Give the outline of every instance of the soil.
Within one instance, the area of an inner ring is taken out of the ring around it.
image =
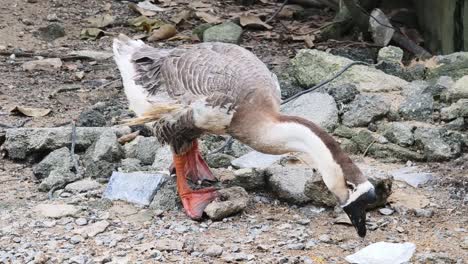
[[[380,227],[369,232],[365,239],[360,239],[352,226],[334,224],[334,219],[339,213],[332,209],[321,211],[312,206],[299,207],[279,202],[263,193],[251,193],[251,203],[245,212],[218,222],[207,221],[197,222],[189,220],[181,210],[160,213],[122,203],[109,204],[101,200],[98,194],[84,194],[55,198],[53,202],[61,204],[72,204],[84,209],[76,215],[53,220],[38,215],[33,209],[38,204],[49,203],[47,194],[37,191],[38,183],[32,173],[32,164],[13,162],[7,159],[0,159],[0,260],[9,252],[14,255],[14,260],[2,259],[7,263],[27,263],[35,259],[36,263],[88,263],[93,259],[97,264],[112,260],[116,263],[172,263],[222,263],[236,255],[240,260],[236,262],[265,263],[301,263],[311,260],[315,263],[346,263],[344,257],[367,245],[379,241],[416,243],[417,249],[413,262],[427,263],[420,255],[429,252],[440,259],[443,253],[449,258],[437,263],[463,263],[468,260],[467,241],[468,212],[467,201],[468,179],[468,156],[450,162],[417,164],[434,174],[435,180],[417,189],[395,182],[393,192],[428,198],[429,202],[426,208],[434,211],[433,217],[422,217],[400,211],[386,217],[377,211],[369,212],[370,223],[375,223]],[[82,111],[99,102],[117,105],[126,105],[117,67],[111,59],[97,62],[89,60],[64,60],[64,66],[58,71],[23,71],[22,64],[35,58],[0,56],[0,123],[14,126],[24,123],[24,127],[45,127],[60,126],[77,118]],[[65,56],[71,51],[87,49],[111,51],[112,34],[137,35],[137,31],[122,23],[106,29],[109,35],[96,40],[80,40],[79,35],[88,17],[109,12],[122,22],[138,16],[122,1],[22,0],[0,5],[0,45],[6,48],[2,52],[19,50]],[[256,37],[257,31],[247,31],[244,35],[241,45],[250,49],[271,67],[282,67],[297,50],[305,46],[301,43]],[[89,223],[106,219],[111,225],[104,232],[94,237],[74,238],[73,230],[78,229],[77,218],[86,218]],[[42,41],[35,31],[52,23],[58,23],[64,27],[66,36],[51,42]],[[53,111],[47,116],[31,118],[10,114],[8,110],[18,105],[32,107],[48,108]],[[221,16],[228,18],[230,14],[255,7],[242,7],[232,1],[212,2]],[[183,250],[158,251],[151,247],[162,239],[172,239],[184,243]],[[361,161],[387,171],[405,166],[405,164],[390,164],[366,158]],[[220,245],[225,253],[219,257],[211,257],[203,254],[210,245]],[[190,35],[191,29],[202,22],[195,20],[177,29],[183,34]],[[183,9],[176,4],[171,10],[161,15],[164,19]],[[158,46],[176,46],[184,41],[169,41],[152,44]],[[52,95],[55,90],[76,85],[77,89]],[[320,21],[331,17],[329,13],[320,10],[317,16]],[[285,30],[278,22],[273,22],[274,30],[281,32]],[[47,15],[56,14],[59,21],[47,21]],[[85,73],[82,81],[76,78],[77,71]],[[261,6],[271,13],[277,6]],[[329,241],[322,235],[329,235]]]

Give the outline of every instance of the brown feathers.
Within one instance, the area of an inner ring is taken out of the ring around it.
[[[151,109],[140,116],[135,118],[127,119],[122,120],[122,124],[130,126],[136,125],[140,125],[156,121],[168,115],[173,115],[178,112],[182,110],[183,110],[183,106],[179,104],[154,104]]]

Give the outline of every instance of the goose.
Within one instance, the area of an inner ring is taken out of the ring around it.
[[[338,142],[330,135],[314,123],[301,117],[284,115],[280,111],[280,86],[277,78],[260,59],[246,49],[234,44],[212,42],[182,45],[172,49],[154,48],[139,40],[133,40],[122,34],[113,40],[114,59],[120,72],[129,107],[136,115],[130,124],[151,124],[155,135],[161,143],[170,145],[176,177],[177,190],[186,214],[194,220],[200,220],[206,206],[219,196],[217,189],[210,187],[199,189],[192,188],[188,180],[195,182],[217,180],[199,152],[198,139],[202,134],[228,135],[260,152],[270,154],[282,154],[294,152],[307,156],[315,165],[328,189],[336,196],[338,202],[349,217],[359,236],[364,237],[366,233],[366,206],[376,200],[374,187],[346,153],[340,147]]]

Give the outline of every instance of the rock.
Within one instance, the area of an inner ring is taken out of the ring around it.
[[[368,150],[367,155],[371,156],[375,158],[384,159],[388,161],[423,161],[425,158],[425,156],[419,153],[402,147],[395,144],[389,143],[385,144],[375,143],[370,146]]]
[[[127,159],[122,159],[121,162],[119,169],[119,171],[126,172],[134,172],[143,170],[140,160],[135,158],[125,158]]]
[[[411,258],[415,252],[416,248],[415,244],[407,242],[401,244],[397,243],[378,242],[370,245],[349,256],[345,257],[346,261],[351,263],[362,264],[396,264],[407,263]]]
[[[355,100],[350,103],[347,108],[347,111],[343,114],[342,121],[345,126],[354,127],[362,126],[366,126],[370,123],[386,115],[390,110],[390,104],[386,101],[384,97],[377,95],[358,95]]]
[[[467,71],[467,75],[466,75],[461,78],[454,84],[453,88],[448,90],[448,97],[453,100],[459,99],[462,98],[468,98],[468,73]],[[467,70],[468,72],[468,66],[466,70]]]
[[[281,111],[286,114],[291,115],[299,116],[307,119],[315,123],[324,129],[331,131],[335,128],[338,122],[338,110],[336,106],[336,103],[332,96],[322,93],[308,93],[285,105],[281,107]]]
[[[420,127],[415,130],[414,135],[416,144],[419,148],[423,150],[425,157],[430,161],[440,161],[447,160],[458,157],[461,153],[461,143],[459,140],[455,140],[451,139],[450,133],[444,129],[440,128]]]
[[[22,66],[24,71],[57,71],[61,68],[62,64],[62,61],[58,58],[46,58],[48,59],[37,60],[25,62]]]
[[[230,253],[222,256],[223,261],[227,262],[228,263],[232,263],[230,262],[237,263],[243,261],[251,260],[255,258],[254,255],[248,255],[244,253]]]
[[[332,241],[331,237],[330,236],[326,234],[323,234],[319,236],[319,241],[325,243],[331,243]]]
[[[248,193],[241,187],[230,187],[232,188],[222,189],[218,191],[220,198],[212,202],[205,208],[204,212],[213,220],[221,220],[227,217],[238,213],[244,210],[247,206],[249,199]]]
[[[466,129],[468,125],[464,118],[461,117],[454,120],[453,120],[445,125],[444,127],[449,130],[456,130],[461,131]]]
[[[437,252],[432,253],[424,252],[426,253],[421,253],[416,255],[417,263],[438,264],[449,264],[462,263],[464,262],[459,262],[448,254],[446,253],[435,253]]]
[[[95,190],[101,188],[101,184],[100,184],[94,180],[88,179],[82,179],[84,180],[77,181],[67,185],[65,188],[65,190],[66,190],[73,193],[81,193],[90,191]]]
[[[383,215],[392,215],[394,212],[394,210],[390,208],[383,208],[379,209],[379,212]]]
[[[282,99],[286,99],[304,90],[303,88],[298,85],[297,84],[295,80],[290,74],[287,70],[286,71],[280,72],[275,72],[278,76],[278,81],[280,85],[281,91],[281,97]]]
[[[40,37],[44,40],[50,42],[58,38],[63,37],[66,35],[64,27],[61,24],[57,23],[52,23],[44,27],[42,27],[38,29],[37,33],[35,33],[35,35]]]
[[[386,46],[388,47],[384,47],[379,50],[378,55],[377,62],[385,61],[386,62],[401,63],[403,58],[404,53],[402,49],[398,47],[392,46]]]
[[[389,198],[389,202],[395,210],[401,214],[403,214],[409,210],[414,210],[423,208],[429,205],[430,202],[428,198],[421,194],[414,192],[414,190],[397,189],[393,191],[393,192]]]
[[[231,162],[232,165],[238,168],[266,168],[272,165],[277,162],[279,162],[284,155],[270,155],[255,151],[252,151],[236,159]]]
[[[415,216],[419,217],[423,217],[430,218],[434,215],[434,211],[430,209],[422,209],[418,208],[414,210],[414,212]]]
[[[293,75],[301,87],[308,88],[334,75],[345,66],[352,62],[351,60],[314,49],[304,49],[299,51],[295,58],[291,60]],[[354,84],[360,92],[379,92],[400,90],[407,82],[397,77],[386,74],[379,70],[367,66],[359,65],[355,65],[348,70],[329,85]]]
[[[91,161],[96,161],[103,160],[111,162],[119,161],[124,155],[124,151],[120,144],[118,143],[116,134],[112,131],[109,130],[102,133],[96,142],[90,154]]]
[[[264,189],[266,184],[265,173],[263,170],[257,170],[253,168],[245,168],[234,171],[232,180],[223,180],[223,182],[229,186],[239,186],[249,191],[258,190]]]
[[[192,35],[197,36],[199,40],[203,41],[203,34],[205,30],[213,26],[213,25],[209,23],[205,23],[197,26],[192,30]]]
[[[39,191],[41,191],[45,192],[50,190],[55,187],[59,187],[59,188],[63,187],[68,183],[77,180],[77,176],[72,172],[68,169],[60,168],[54,169],[56,170],[51,171],[47,178],[43,179],[38,188]]]
[[[330,95],[334,98],[337,103],[348,103],[355,99],[356,95],[360,94],[359,93],[355,84],[341,84],[341,85],[331,86],[326,87],[324,90]]]
[[[352,129],[342,125],[339,125],[333,132],[333,134],[337,136],[350,139],[351,138],[356,135],[357,135],[358,132]]]
[[[434,100],[432,94],[426,93],[418,94],[414,94],[410,95],[401,104],[398,111],[401,117],[407,120],[428,121],[432,119]]]
[[[76,236],[72,236],[69,241],[71,242],[69,243],[76,245],[74,244],[78,244],[82,242],[83,241],[84,241],[83,237],[79,235],[74,235]]]
[[[438,64],[437,67],[433,67],[427,68],[427,78],[437,78],[443,76],[448,76],[454,79],[458,80],[464,76],[468,75],[468,52],[457,52],[447,55],[437,56],[434,58],[436,63]]]
[[[218,245],[211,245],[205,250],[204,254],[211,257],[219,257],[223,252],[223,247],[222,247]]]
[[[77,255],[79,256],[74,256],[69,259],[69,263],[72,264],[84,264],[88,263],[88,261],[89,257],[84,255]]]
[[[450,121],[460,117],[460,118],[464,117],[468,117],[468,99],[460,99],[455,103],[447,107],[441,109],[440,115],[441,119],[442,120],[446,121]]]
[[[335,224],[350,225],[351,227],[352,223],[347,214],[345,213],[341,213],[341,214],[337,216],[334,220],[334,221]]]
[[[177,193],[176,188],[176,182],[175,177],[169,177],[162,185],[154,197],[149,207],[154,210],[168,211],[177,210],[180,204],[180,199]]]
[[[102,160],[96,161],[91,160],[93,159],[88,159],[84,161],[84,169],[85,167],[84,175],[89,178],[105,180],[110,178],[112,174],[113,171],[117,170],[118,166],[118,164]]]
[[[102,197],[112,200],[122,200],[133,203],[144,205],[149,205],[156,193],[167,178],[167,176],[160,174],[153,174],[138,172],[131,173],[113,172],[108,185]]]
[[[293,244],[288,244],[287,247],[289,250],[303,250],[305,247],[306,246],[302,243],[291,243]]]
[[[266,170],[267,175],[267,182],[268,186],[277,197],[281,200],[296,204],[303,204],[308,202],[311,200],[305,193],[305,188],[306,182],[316,179],[320,179],[320,176],[316,173],[311,168],[305,167],[285,167],[275,166]]]
[[[230,148],[226,152],[226,154],[228,154],[236,158],[238,158],[254,150],[250,147],[236,140],[233,140],[233,142]]]
[[[73,51],[68,55],[72,56],[76,56],[83,57],[94,60],[99,61],[106,60],[110,58],[112,58],[113,54],[112,52],[99,51],[91,50],[80,50],[78,51]]]
[[[75,224],[79,225],[77,226],[82,226],[87,225],[88,222],[86,218],[79,218],[75,220]]]
[[[380,46],[387,46],[391,40],[395,30],[392,26],[387,16],[380,9],[376,8],[372,10],[371,16],[376,19],[369,19],[369,30],[372,34],[372,36],[374,43]]]
[[[110,225],[110,224],[108,221],[105,220],[99,221],[87,226],[83,227],[79,229],[75,229],[73,233],[78,234],[87,237],[95,237],[96,235],[101,233],[105,231]]]
[[[389,141],[393,143],[401,146],[406,147],[410,146],[414,144],[414,136],[413,134],[414,126],[411,125],[406,123],[397,122],[393,122],[384,126],[383,131],[383,136],[387,138]]]
[[[33,167],[33,173],[37,179],[43,179],[48,177],[51,171],[55,170],[60,169],[65,172],[70,170],[73,166],[69,149],[66,147],[64,147],[59,149],[55,150],[50,153],[39,163]]]
[[[156,150],[154,162],[153,161],[152,167],[156,168],[160,170],[167,170],[170,166],[172,163],[172,153],[169,146],[166,145],[161,147]]]
[[[156,153],[158,149],[161,145],[158,141],[156,137],[149,137],[137,136],[134,140],[124,145],[125,153],[126,158],[135,158],[141,161],[143,165],[150,165],[154,163]]]
[[[415,188],[417,188],[424,184],[433,179],[433,175],[430,173],[418,172],[418,168],[416,167],[405,167],[400,169],[390,172],[390,173],[395,180],[406,182],[406,183]]]
[[[34,211],[38,212],[40,214],[45,217],[56,218],[60,218],[68,216],[74,216],[78,214],[80,210],[79,208],[72,205],[64,204],[38,204],[34,209]]]
[[[235,158],[227,154],[221,153],[213,153],[215,154],[207,155],[205,160],[210,168],[226,168],[230,166],[232,161],[235,159]]]
[[[60,127],[58,128],[29,128],[7,129],[5,143],[1,146],[7,153],[9,158],[17,160],[23,160],[31,156],[35,158],[39,157],[43,157],[44,153],[48,153],[52,151],[63,147],[67,147],[71,145],[71,127]],[[131,132],[130,127],[101,128],[90,128],[78,127],[76,130],[77,135],[76,142],[76,152],[83,151],[94,143],[104,131],[111,131],[120,136]]]
[[[154,247],[156,250],[165,251],[181,251],[183,248],[184,244],[183,242],[171,239],[166,239],[162,238],[157,240],[154,242]]]
[[[107,120],[105,116],[99,111],[94,109],[89,109],[82,111],[79,116],[76,125],[80,127],[102,127],[106,126],[107,122]]]
[[[203,33],[203,42],[221,42],[228,43],[239,44],[242,33],[242,28],[236,24],[232,22],[226,22],[219,25],[213,26],[207,29]]]

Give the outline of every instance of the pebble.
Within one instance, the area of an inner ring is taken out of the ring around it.
[[[83,241],[84,240],[82,236],[78,235],[75,235],[70,238],[70,243],[73,244],[77,244]]]
[[[183,247],[184,243],[176,240],[170,239],[158,239],[154,244],[154,248],[161,251],[172,251],[176,250],[181,251]]]
[[[12,240],[14,241],[12,242],[19,243],[21,242],[21,238],[17,237],[14,237]]]
[[[42,215],[46,217],[55,218],[61,218],[67,216],[75,216],[81,210],[77,207],[72,205],[64,204],[40,204],[35,207],[35,211]]]
[[[212,245],[205,250],[205,255],[212,257],[216,257],[220,256],[223,252],[223,247],[222,247],[218,245]]]
[[[394,212],[394,210],[389,208],[383,208],[379,209],[379,212],[383,215],[392,215]]]
[[[54,220],[50,221],[44,221],[42,222],[43,226],[47,228],[51,228],[55,226],[56,226],[57,222]]]
[[[397,227],[396,230],[400,233],[404,233],[405,231],[405,229],[401,227]]]
[[[329,235],[325,234],[321,235],[319,237],[320,242],[327,243],[331,243],[332,241],[331,237]]]
[[[430,209],[415,209],[414,212],[417,217],[423,217],[430,218],[434,215],[434,211]]]
[[[102,221],[96,222],[88,226],[78,229],[74,231],[77,234],[84,235],[89,237],[93,237],[105,231],[110,224],[108,221],[104,220]]]
[[[88,222],[87,219],[83,218],[79,218],[75,220],[75,224],[79,225],[77,226],[82,226],[87,225]]]
[[[295,243],[287,245],[287,248],[291,250],[303,250],[305,247],[306,246],[302,243]]]
[[[308,219],[301,219],[297,221],[298,224],[303,225],[308,225],[311,221]]]

